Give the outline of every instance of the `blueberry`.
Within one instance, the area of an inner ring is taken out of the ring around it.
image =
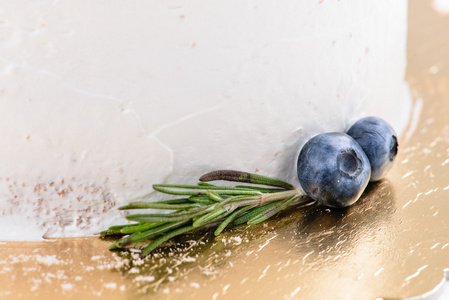
[[[357,142],[349,136],[343,133],[324,133],[313,137],[303,146],[298,157],[297,168],[298,177],[301,185],[305,192],[313,199],[327,206],[339,208],[349,206],[358,200],[368,183],[370,178],[371,170],[369,161],[362,149]]]
[[[367,117],[361,119],[351,126],[347,133],[349,135],[357,141],[369,159],[371,166],[371,177],[370,181],[377,181],[383,178],[392,166],[398,151],[398,141],[394,130],[387,122],[380,118],[376,117]]]

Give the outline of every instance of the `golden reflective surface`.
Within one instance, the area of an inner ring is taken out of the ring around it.
[[[39,299],[91,297],[95,296],[111,299],[205,299],[346,299],[406,298],[421,295],[433,289],[444,279],[444,269],[449,267],[449,17],[437,14],[427,1],[410,1],[408,52],[409,64],[407,76],[417,107],[422,107],[416,129],[412,135],[401,140],[398,160],[386,180],[369,187],[360,201],[346,210],[331,210],[315,205],[293,208],[272,220],[249,228],[242,226],[227,231],[217,238],[205,232],[180,238],[175,242],[157,250],[154,255],[142,261],[128,252],[108,252],[109,241],[96,238],[60,239],[36,243],[0,242],[0,297],[34,297]]]

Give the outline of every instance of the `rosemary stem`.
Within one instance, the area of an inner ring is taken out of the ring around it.
[[[306,201],[301,192],[292,185],[280,180],[245,172],[222,170],[209,173],[202,176],[198,185],[153,184],[154,190],[167,194],[181,196],[180,199],[165,200],[153,202],[135,201],[118,208],[122,210],[141,209],[161,209],[170,210],[166,213],[150,213],[132,214],[125,216],[128,220],[140,222],[133,224],[113,226],[99,234],[103,235],[130,234],[111,245],[111,249],[121,248],[139,242],[152,240],[142,252],[142,256],[145,256],[166,241],[178,235],[203,228],[220,221],[220,223],[213,234],[219,235],[231,222],[235,225],[244,223],[255,224],[266,220],[296,201]],[[237,186],[233,187],[219,186],[203,182],[204,181],[223,180],[269,186],[268,187],[252,186]]]

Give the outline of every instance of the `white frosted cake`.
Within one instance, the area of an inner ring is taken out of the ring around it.
[[[404,77],[406,65],[407,1],[233,1],[68,1],[3,1],[0,13],[0,129],[2,144],[0,155],[0,240],[33,240],[50,237],[90,235],[124,220],[116,207],[151,192],[153,183],[196,183],[199,175],[217,169],[236,169],[279,178],[298,185],[295,167],[301,145],[314,134],[329,131],[343,131],[358,118],[372,114],[384,118],[400,133],[405,128],[410,112],[410,99]]]

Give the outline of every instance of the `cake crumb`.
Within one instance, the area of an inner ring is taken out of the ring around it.
[[[64,262],[56,258],[56,255],[49,255],[45,256],[38,255],[34,256],[34,258],[37,262],[50,266],[54,264],[61,264]]]
[[[231,237],[230,240],[232,240],[236,243],[233,244],[237,245],[240,245],[242,241],[243,240],[239,237]]]
[[[71,290],[73,288],[73,284],[69,283],[65,283],[61,284],[62,289],[67,290]]]
[[[136,274],[140,273],[140,270],[138,268],[134,267],[130,269],[129,269],[128,273],[131,274]]]
[[[191,287],[199,289],[200,287],[199,283],[195,282],[194,282],[190,284]]]
[[[117,284],[112,282],[110,283],[105,283],[104,286],[105,288],[112,289],[116,289],[117,285]]]
[[[146,281],[150,282],[155,280],[155,277],[153,276],[146,276],[140,275],[138,276],[133,280],[137,282],[138,281]]]
[[[197,260],[195,258],[191,257],[185,257],[181,260],[184,262],[194,262]]]

